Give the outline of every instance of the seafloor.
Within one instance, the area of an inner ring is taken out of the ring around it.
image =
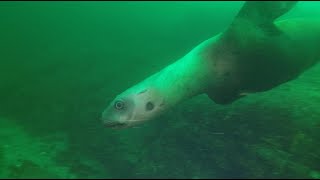
[[[118,131],[103,128],[99,121],[83,120],[78,123],[66,124],[59,130],[50,130],[50,122],[43,116],[43,123],[31,125],[5,117],[0,118],[1,129],[0,134],[1,141],[0,150],[0,178],[7,178],[316,178],[320,178],[320,82],[320,66],[318,65],[305,73],[297,79],[267,92],[250,95],[228,106],[221,106],[213,103],[204,96],[198,96],[176,107],[161,117],[140,127]],[[43,129],[47,133],[34,131]],[[35,126],[32,132],[28,126]],[[90,119],[89,116],[82,119]]]

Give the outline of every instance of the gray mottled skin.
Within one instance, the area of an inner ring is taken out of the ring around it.
[[[296,2],[287,1],[285,2],[273,1],[251,2],[245,3],[228,29],[221,33],[201,43],[180,59],[118,95],[102,113],[102,120],[106,127],[119,128],[129,127],[153,119],[179,103],[199,94],[206,94],[217,104],[229,104],[244,96],[244,94],[270,90],[275,87],[296,78],[302,73],[320,60],[320,21],[315,19],[289,19],[278,21],[276,19],[294,7]],[[120,110],[115,107],[118,101],[122,102]]]
[[[270,34],[250,24],[243,27],[238,27],[227,31],[218,41],[207,48],[204,53],[211,62],[212,70],[215,81],[213,81],[207,91],[207,93],[211,99],[218,103],[225,104],[230,103],[239,98],[242,97],[241,93],[249,93],[269,90],[281,84],[294,79],[307,69],[311,67],[320,59],[320,20],[292,19],[288,19],[275,22],[275,27],[280,31],[274,34]]]

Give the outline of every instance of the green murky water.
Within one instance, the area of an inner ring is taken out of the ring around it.
[[[161,117],[137,127],[118,131],[104,128],[99,119],[102,111],[109,102],[119,93],[178,59],[204,40],[226,29],[244,2],[106,2],[0,2],[0,178],[320,178],[320,65],[315,66],[296,79],[267,92],[251,95],[232,104],[224,106],[215,104],[205,96],[198,96],[177,106]],[[283,17],[319,17],[320,2],[300,2],[297,7]]]

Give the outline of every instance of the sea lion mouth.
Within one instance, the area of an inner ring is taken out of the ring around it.
[[[125,123],[113,122],[105,122],[104,125],[105,127],[115,129],[123,128],[127,125]]]

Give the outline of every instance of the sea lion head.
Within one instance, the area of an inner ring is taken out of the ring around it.
[[[105,127],[117,129],[125,128],[134,126],[142,123],[149,120],[153,119],[159,115],[164,106],[163,98],[153,89],[144,89],[140,90],[129,90],[122,93],[115,98],[107,107],[102,114],[102,122]]]

